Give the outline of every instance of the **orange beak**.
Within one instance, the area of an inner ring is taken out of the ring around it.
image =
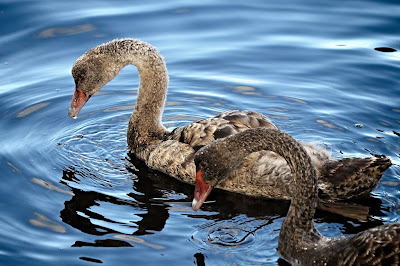
[[[76,89],[72,98],[71,105],[69,109],[69,114],[68,112],[69,117],[74,118],[76,118],[77,115],[84,105],[88,100],[91,97],[89,96],[88,96],[82,91],[77,88]]]
[[[195,187],[194,198],[192,203],[192,207],[194,211],[197,211],[202,205],[203,204],[210,193],[213,187],[204,182],[203,178],[201,176],[201,169],[197,171],[196,176],[196,183]]]

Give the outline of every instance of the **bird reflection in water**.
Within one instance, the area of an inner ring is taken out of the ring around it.
[[[84,233],[100,237],[92,242],[76,240],[72,247],[128,247],[137,244],[160,250],[166,247],[148,242],[139,237],[148,234],[156,234],[164,229],[167,221],[170,217],[171,203],[178,203],[190,210],[193,193],[193,187],[178,181],[166,175],[150,169],[141,161],[130,155],[126,162],[126,167],[133,177],[133,190],[128,195],[131,199],[122,199],[95,191],[85,191],[72,184],[80,184],[82,178],[89,178],[89,170],[71,166],[64,168],[61,183],[70,187],[73,194],[72,198],[64,203],[65,207],[60,213],[62,221]],[[191,211],[180,213],[194,219],[198,218],[211,220],[207,224],[208,228],[197,228],[192,238],[207,233],[215,234],[219,232],[224,233],[228,222],[236,217],[243,216],[249,218],[244,226],[249,226],[248,230],[252,232],[253,238],[255,232],[275,220],[285,216],[289,205],[289,201],[259,199],[217,190],[209,199],[218,203],[204,205],[203,212],[195,214]],[[122,223],[108,218],[92,209],[100,203],[105,203],[116,206],[129,207],[132,211],[130,215],[134,214],[140,219],[135,221],[130,220],[124,227],[129,227],[132,233],[121,232],[117,227]],[[343,223],[344,233],[352,234],[381,224],[381,221],[371,219],[365,223],[358,223],[354,220],[355,226],[347,222],[347,219],[340,216],[319,211],[315,217],[321,221]],[[196,238],[192,243],[205,247],[205,251],[212,251],[218,243],[210,243],[208,236]],[[196,252],[194,256],[194,262],[198,265],[204,265],[207,258],[207,252]],[[369,198],[362,204],[372,206],[371,210],[379,210],[381,202],[373,198]],[[167,195],[172,190],[188,196],[183,204],[181,199],[173,199]],[[285,261],[279,260],[278,265],[286,265]],[[383,215],[380,211],[373,211],[372,214]],[[218,230],[217,226],[224,226],[225,229]],[[220,248],[230,249],[229,245]],[[247,222],[251,220],[260,222]],[[214,235],[214,239],[219,237]]]

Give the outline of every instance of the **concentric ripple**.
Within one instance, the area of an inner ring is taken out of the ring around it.
[[[129,116],[124,120],[124,114],[114,114],[108,113],[108,115],[101,114],[99,118],[90,118],[86,117],[83,121],[79,121],[54,137],[60,150],[60,155],[57,159],[66,171],[74,172],[75,176],[88,177],[88,181],[84,181],[89,188],[93,186],[98,187],[114,187],[126,182],[130,176],[127,166],[129,163],[126,159],[127,154],[126,137],[126,129]],[[85,185],[81,183],[80,186]]]
[[[225,221],[219,224],[213,225],[209,227],[197,232],[196,236],[200,237],[202,241],[213,245],[226,246],[236,246],[236,247],[245,245],[249,245],[255,241],[253,232],[244,226],[232,223]]]
[[[314,141],[327,146],[335,157],[368,156],[379,153],[391,157],[394,165],[388,169],[370,199],[363,201],[370,209],[371,217],[365,222],[350,221],[323,213],[316,217],[318,229],[326,236],[337,237],[356,233],[380,224],[399,221],[400,148],[398,80],[400,51],[399,4],[395,1],[347,1],[345,5],[336,5],[331,1],[206,1],[201,5],[180,1],[3,1],[0,5],[1,34],[0,69],[0,156],[0,265],[86,265],[94,263],[108,265],[192,265],[281,265],[277,252],[278,238],[287,205],[271,203],[242,205],[242,198],[234,195],[227,201],[220,200],[195,213],[189,208],[194,189],[148,168],[144,163],[127,158],[126,128],[137,98],[139,79],[137,68],[128,65],[85,105],[75,121],[67,115],[75,85],[70,70],[76,59],[90,48],[113,39],[126,37],[139,38],[156,46],[165,59],[170,79],[166,105],[163,115],[163,124],[170,129],[229,110],[246,109],[265,114],[281,129],[302,141]]]
[[[252,254],[251,261],[258,257],[257,254],[260,254],[260,258],[263,257],[262,261],[265,261],[266,256],[273,256],[275,252],[272,250],[271,254],[265,254],[271,251],[271,248],[269,251],[265,250],[265,246],[270,245],[267,243],[273,243],[278,237],[279,230],[274,230],[274,225],[275,218],[268,217],[258,218],[250,218],[244,215],[240,215],[230,220],[224,220],[203,224],[197,227],[195,232],[191,235],[191,242],[204,251],[211,251],[223,254],[229,260],[233,257],[241,261],[245,261],[249,260],[248,254]]]

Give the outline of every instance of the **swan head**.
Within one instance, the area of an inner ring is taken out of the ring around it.
[[[198,150],[195,155],[196,179],[194,198],[192,204],[193,210],[197,211],[203,204],[213,188],[228,178],[231,174],[233,170],[237,168],[241,161],[241,158],[237,156],[232,156],[230,148],[224,145],[228,142],[218,140]]]
[[[75,83],[75,90],[69,111],[69,117],[75,118],[84,105],[89,99],[94,94],[102,88],[102,87],[116,76],[122,68],[119,64],[117,64],[114,58],[102,52],[98,46],[88,51],[76,60],[72,69],[72,73]]]

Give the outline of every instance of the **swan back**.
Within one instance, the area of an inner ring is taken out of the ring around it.
[[[299,198],[303,195],[309,195],[313,198],[316,196],[311,196],[316,190],[316,174],[310,158],[303,147],[289,135],[277,129],[265,128],[252,128],[223,139],[219,139],[203,147],[196,152],[195,157],[196,168],[202,170],[202,178],[208,183],[213,185],[223,182],[238,165],[251,153],[264,150],[273,151],[285,158],[294,175],[294,180],[299,186],[292,198]],[[312,191],[312,193],[305,193],[306,190]]]

